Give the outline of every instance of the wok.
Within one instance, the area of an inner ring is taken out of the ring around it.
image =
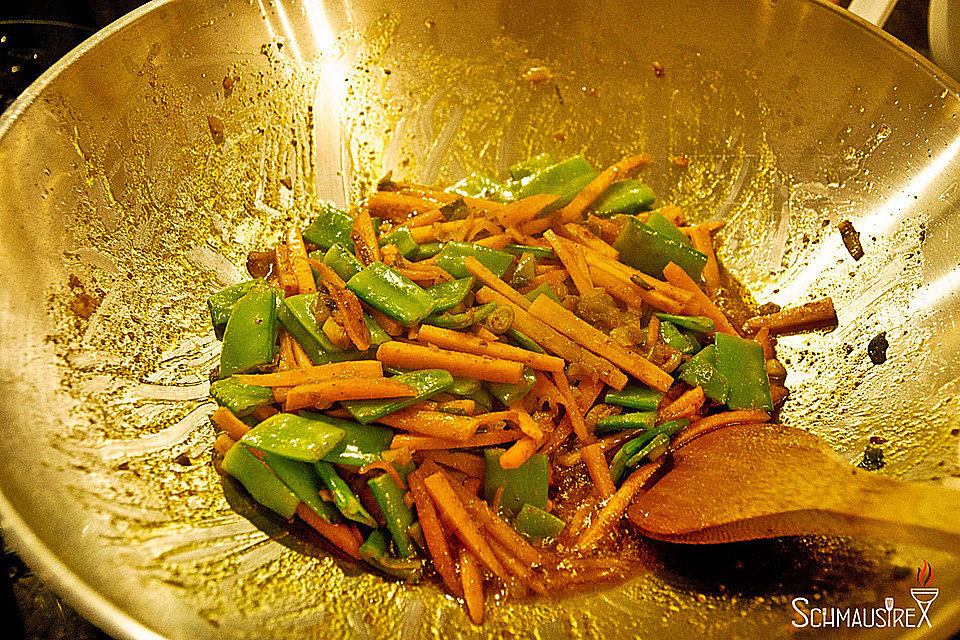
[[[290,535],[246,505],[211,469],[206,380],[218,348],[205,322],[205,295],[241,277],[244,251],[272,240],[280,229],[309,218],[317,197],[343,205],[386,170],[421,182],[450,181],[475,168],[498,172],[534,152],[584,153],[600,166],[637,149],[659,158],[644,174],[662,201],[681,204],[693,220],[726,219],[722,257],[760,300],[787,303],[828,294],[838,303],[839,330],[781,341],[793,389],[782,420],[824,436],[847,460],[858,461],[870,436],[886,437],[884,474],[929,482],[957,482],[958,374],[960,123],[957,84],[884,33],[830,5],[796,0],[590,2],[264,2],[157,0],[95,35],[37,81],[0,120],[0,506],[5,534],[41,576],[98,625],[120,638],[321,637],[486,637],[505,633],[543,637],[772,637],[790,630],[792,597],[804,596],[819,604],[912,605],[908,591],[921,556],[933,566],[939,594],[924,628],[852,630],[875,637],[945,637],[960,627],[960,562],[941,551],[822,539],[795,539],[703,549],[650,545],[648,570],[625,585],[558,599],[497,605],[483,628],[470,626],[459,606],[431,587],[404,588],[331,557],[304,531]],[[848,218],[861,233],[867,256],[855,263],[845,252],[834,226]],[[866,343],[885,330],[889,361],[872,365]],[[533,85],[522,74],[546,66],[556,82]],[[686,170],[667,161],[682,154],[691,160]]]

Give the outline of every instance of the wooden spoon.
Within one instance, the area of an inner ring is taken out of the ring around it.
[[[674,466],[631,505],[627,513],[630,520],[644,535],[664,541],[703,544],[807,534],[854,536],[920,544],[928,547],[960,550],[960,492],[933,485],[899,481],[849,465],[816,436],[801,430],[770,424],[756,424],[722,429],[700,436],[674,453]]]

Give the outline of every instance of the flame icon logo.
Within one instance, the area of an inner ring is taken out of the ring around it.
[[[934,573],[933,568],[925,559],[921,558],[922,563],[917,569],[917,579],[918,585],[922,588],[928,588],[932,582]]]

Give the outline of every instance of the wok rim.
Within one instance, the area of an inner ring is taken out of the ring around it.
[[[126,640],[167,640],[166,636],[159,635],[97,591],[82,579],[43,542],[26,523],[15,506],[0,491],[0,525],[5,541],[58,597],[62,598],[93,624],[112,636]],[[129,25],[151,12],[181,0],[152,0],[117,19],[90,36],[58,60],[25,89],[0,117],[0,144],[26,110],[58,76],[88,52]],[[831,11],[839,18],[852,23],[908,59],[922,72],[928,74],[948,91],[960,96],[960,83],[931,61],[878,26],[827,0],[788,0],[798,4],[813,4]],[[944,612],[950,625],[936,627],[929,637],[949,638],[954,630],[960,630],[960,601],[951,612]]]

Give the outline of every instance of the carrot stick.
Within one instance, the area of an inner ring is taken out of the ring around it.
[[[524,408],[522,401],[517,401],[509,406],[510,410],[516,413],[517,419],[517,425],[524,434],[535,441],[538,446],[543,441],[544,437],[543,431]]]
[[[332,378],[343,378],[360,377],[377,378],[383,375],[381,362],[373,360],[359,360],[317,365],[302,369],[265,374],[238,374],[234,376],[239,382],[251,385],[272,387],[279,386],[293,386],[326,380]]]
[[[381,255],[369,209],[363,206],[355,216],[353,230],[351,235],[354,243],[355,254],[362,264],[367,265],[381,260]]]
[[[370,307],[366,307],[365,310],[380,328],[391,337],[395,337],[403,334],[407,330],[402,324],[379,311]]]
[[[368,197],[365,204],[370,213],[373,217],[386,218],[396,222],[403,222],[416,215],[438,210],[438,206],[435,202],[411,195],[394,192],[381,191],[373,194]]]
[[[539,579],[534,577],[531,570],[526,567],[501,544],[494,540],[489,540],[493,552],[510,573],[516,577],[524,596],[528,591],[533,590],[542,595],[546,595],[546,587]]]
[[[550,455],[556,452],[573,431],[572,422],[567,414],[561,420],[560,424],[552,431],[551,431],[544,444],[540,449],[539,453]]]
[[[557,233],[580,245],[584,245],[609,259],[614,260],[618,259],[618,251],[598,237],[584,226],[572,223],[564,224]]]
[[[380,378],[372,385],[370,378],[341,378],[299,385],[290,389],[287,393],[285,403],[285,411],[292,411],[313,406],[324,409],[336,401],[390,398],[415,397],[418,391],[410,386],[389,378]]]
[[[508,551],[522,561],[528,567],[542,562],[542,555],[535,549],[510,525],[494,512],[486,502],[456,483],[450,483],[451,489],[472,517],[485,532],[505,546]]]
[[[657,422],[661,423],[681,417],[685,417],[692,416],[702,406],[706,399],[703,389],[698,386],[686,391],[670,404],[660,410],[657,416]]]
[[[251,428],[234,415],[230,410],[224,407],[220,407],[211,414],[211,419],[215,425],[234,440],[239,441]]]
[[[424,479],[425,488],[436,506],[444,521],[452,527],[463,544],[486,566],[502,581],[507,582],[507,574],[504,568],[494,555],[482,534],[476,521],[472,518],[451,484],[445,472],[441,470]]]
[[[691,293],[680,287],[675,286],[664,280],[659,279],[642,272],[616,260],[612,260],[587,247],[585,253],[588,264],[632,282],[635,277],[645,284],[639,286],[656,291],[684,305],[692,297]]]
[[[446,204],[461,200],[470,208],[480,211],[493,212],[502,211],[508,205],[487,199],[465,196],[455,193],[432,189],[423,185],[405,185],[401,188],[400,193],[406,195],[410,195]]]
[[[293,349],[293,344],[294,340],[284,328],[280,327],[278,334],[280,350],[279,349],[278,368],[282,371],[299,369]]]
[[[691,292],[693,296],[691,302],[695,303],[702,315],[706,316],[715,321],[716,330],[736,336],[740,335],[721,310],[704,294],[693,280],[682,268],[671,262],[663,270],[664,275],[668,282],[676,286]]]
[[[828,297],[795,307],[785,309],[772,314],[753,317],[746,321],[743,328],[746,334],[750,334],[766,327],[771,335],[787,335],[825,328],[833,328],[837,326],[838,320],[832,299]]]
[[[566,409],[574,431],[581,442],[592,442],[595,438],[589,433],[579,406],[574,398],[571,388],[565,374],[561,371],[553,374],[554,383],[561,397],[563,398]]]
[[[578,386],[578,406],[580,407],[581,413],[585,415],[595,402],[605,384],[600,380],[591,380],[582,380]]]
[[[309,356],[299,342],[291,336],[290,345],[296,369],[301,370],[313,366]]]
[[[523,363],[501,359],[427,347],[413,344],[392,341],[382,344],[377,351],[377,360],[388,366],[410,369],[443,369],[456,376],[495,382],[516,383],[522,379]]]
[[[424,482],[424,472],[419,468],[408,475],[408,483],[416,505],[417,515],[433,564],[447,588],[453,595],[462,595],[461,583],[457,580],[456,569],[446,535],[443,529],[435,506],[427,492]]]
[[[754,341],[758,343],[763,347],[765,360],[769,360],[776,357],[775,350],[771,339],[770,338],[770,332],[768,327],[764,326],[757,333],[754,338]]]
[[[735,410],[718,413],[701,419],[693,423],[676,437],[671,444],[671,450],[675,450],[700,436],[717,429],[735,424],[758,423],[767,422],[770,418],[769,414],[761,410]]]
[[[542,347],[569,362],[576,362],[593,371],[605,382],[616,389],[623,389],[627,381],[627,377],[609,361],[596,355],[577,344],[544,322],[531,315],[518,305],[513,304],[503,296],[488,287],[483,287],[477,293],[477,299],[483,303],[496,302],[512,306],[515,312],[513,327],[528,336]]]
[[[594,284],[602,288],[613,297],[619,300],[629,307],[638,311],[642,311],[642,304],[645,303],[659,310],[673,314],[680,314],[684,306],[671,298],[656,290],[645,290],[637,285],[624,275],[589,265],[589,271]]]
[[[432,437],[401,434],[395,435],[391,444],[391,449],[407,448],[413,451],[420,450],[428,450],[449,449],[482,447],[499,445],[517,440],[525,435],[520,430],[500,430],[476,434],[467,440],[461,441]]]
[[[661,391],[666,391],[673,384],[673,378],[644,358],[626,350],[623,346],[605,334],[584,321],[545,295],[540,295],[529,308],[529,313],[552,327],[572,340],[600,356],[606,358],[652,388]]]
[[[359,551],[360,544],[349,527],[343,524],[334,524],[325,521],[304,503],[300,502],[296,509],[297,515],[340,550],[355,559],[359,559]]]
[[[470,453],[455,451],[444,451],[440,450],[425,455],[427,457],[443,465],[463,472],[472,477],[483,477],[485,470],[485,460],[480,456]]]
[[[548,206],[558,199],[559,196],[548,194],[536,194],[508,204],[500,213],[499,220],[504,226],[511,227],[516,227],[523,223],[534,219]]]
[[[499,342],[494,342],[467,334],[430,325],[423,325],[420,329],[418,340],[450,350],[520,362],[534,369],[546,371],[553,371],[562,370],[565,364],[562,359],[552,356],[541,354],[517,347]]]
[[[659,468],[663,461],[662,457],[656,461],[645,464],[633,472],[601,509],[596,518],[589,528],[580,535],[573,547],[575,549],[582,550],[591,548],[623,515],[629,505],[651,477]]]
[[[500,411],[498,412],[491,412],[479,415],[477,418],[480,422],[481,425],[484,425],[499,421],[508,421],[516,423],[519,419],[515,411]]]
[[[528,436],[524,435],[503,453],[500,459],[500,464],[503,469],[516,469],[525,463],[537,450],[538,446],[538,442]]]
[[[259,422],[279,413],[278,410],[271,406],[262,406],[258,407],[251,412],[252,417]]]
[[[513,304],[525,309],[529,307],[530,303],[527,299],[497,276],[474,257],[470,256],[463,260],[465,268],[483,284],[505,297]]]
[[[603,451],[608,451],[617,446],[641,434],[643,430],[632,429],[618,432],[595,441]],[[581,448],[569,452],[562,455],[557,461],[563,466],[572,466],[582,461]]]
[[[335,271],[323,262],[307,258],[307,264],[318,272],[325,287],[335,303],[336,307],[340,312],[344,330],[352,343],[361,351],[367,350],[370,346],[370,335],[363,318],[363,311],[358,298],[353,292],[347,289],[344,282]]]
[[[435,223],[445,221],[445,217],[438,207],[410,217],[401,225],[411,229],[418,227],[422,227],[431,225]]]
[[[484,613],[484,601],[483,580],[478,561],[472,552],[465,547],[461,547],[459,554],[459,565],[462,591],[465,599],[469,616],[472,622],[477,625],[483,623]]]
[[[581,457],[594,484],[598,491],[601,498],[605,500],[611,497],[615,493],[616,489],[608,466],[605,459],[602,447],[597,442],[586,446],[581,449]]]
[[[287,238],[288,253],[292,271],[297,281],[298,288],[298,292],[302,294],[316,293],[317,289],[310,266],[308,262],[308,257],[300,229],[294,228],[289,231]]]
[[[714,295],[719,291],[720,285],[719,267],[715,253],[713,241],[708,227],[702,224],[695,227],[691,230],[690,238],[694,249],[706,255],[707,261],[702,271],[702,275],[707,291],[710,295]]]
[[[229,450],[236,444],[236,441],[226,433],[221,433],[216,439],[213,445],[213,448],[222,455],[226,455]]]
[[[656,316],[652,316],[647,329],[646,342],[644,346],[648,352],[654,348],[659,341],[660,319]]]
[[[280,242],[275,249],[275,261],[279,286],[283,291],[285,296],[297,295],[298,291],[298,280],[293,270],[288,246]]]
[[[505,234],[495,234],[478,240],[474,240],[473,243],[477,245],[497,249],[501,249],[508,244],[510,244],[510,237]]]
[[[543,233],[543,235],[563,264],[581,295],[588,293],[593,289],[593,283],[585,269],[581,269],[581,265],[576,256],[572,248],[568,245],[560,241],[551,228]]]
[[[556,290],[569,276],[565,269],[561,268],[560,269],[546,272],[536,275],[522,291],[525,293],[538,287],[543,284],[547,284]]]
[[[625,158],[604,170],[593,180],[564,207],[558,211],[558,219],[564,223],[575,221],[581,217],[586,208],[590,205],[615,181],[626,177],[639,168],[651,163],[654,159],[648,154],[641,154]]]
[[[435,411],[427,411],[410,408],[406,408],[381,417],[378,422],[395,428],[433,437],[461,441],[467,440],[474,436],[481,422],[476,418]]]

